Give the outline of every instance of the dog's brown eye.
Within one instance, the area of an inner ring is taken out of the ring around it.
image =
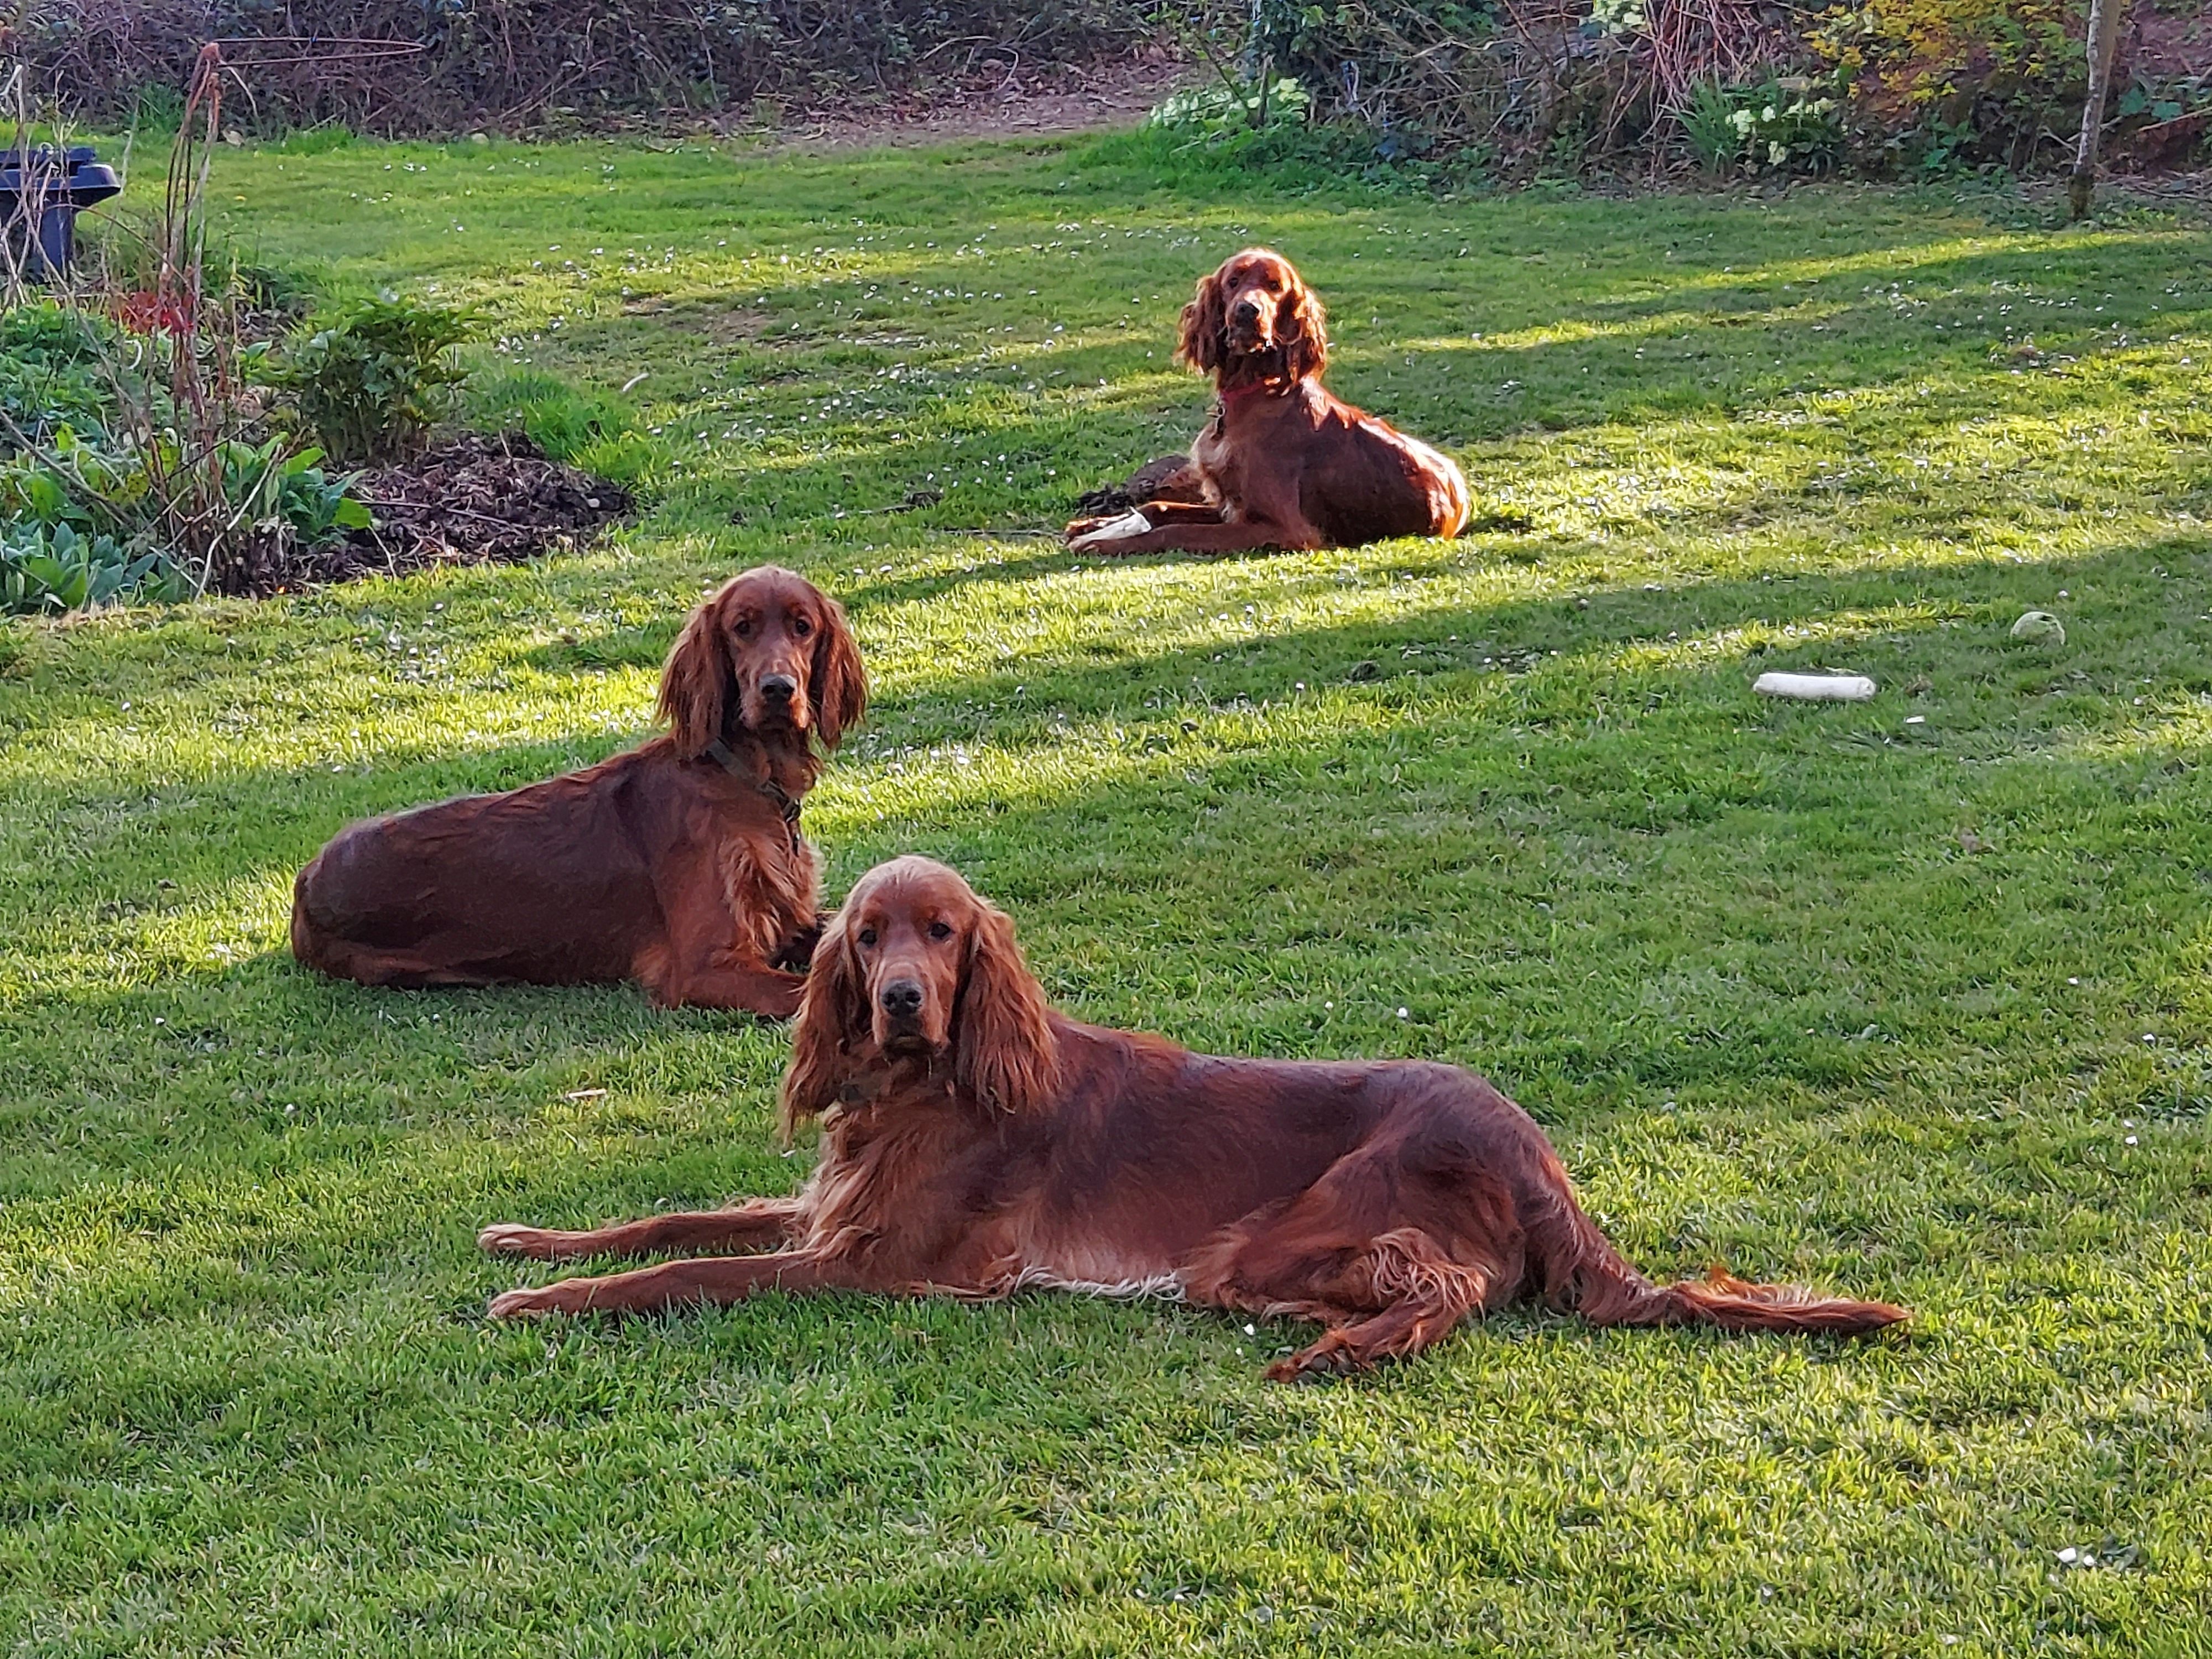
[[[794,619],[792,625],[793,633],[799,637],[803,639],[810,635],[812,630],[812,623],[804,617]]]
[[[951,937],[953,930],[945,922],[940,921],[931,923],[928,928],[928,936],[933,940],[940,942]]]
[[[750,637],[753,624],[748,620],[740,620],[735,626],[734,632],[740,638]]]
[[[863,947],[873,947],[878,942],[877,931],[872,928],[864,928],[858,933],[858,941]]]

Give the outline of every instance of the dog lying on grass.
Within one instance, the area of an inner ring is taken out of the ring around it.
[[[1363,1367],[1431,1346],[1469,1316],[1532,1297],[1600,1325],[1706,1324],[1730,1330],[1865,1334],[1906,1318],[1900,1308],[1726,1279],[1658,1286],[1626,1264],[1576,1203],[1558,1158],[1534,1120],[1480,1078],[1443,1064],[1281,1062],[1193,1054],[1164,1040],[1080,1024],[1052,1010],[1024,963],[1009,921],[946,866],[911,856],[876,867],[859,882],[818,942],[781,1096],[786,1134],[810,1117],[823,1121],[821,1161],[801,1194],[574,1233],[495,1224],[478,1236],[487,1251],[550,1258],[739,1248],[767,1254],[690,1260],[505,1293],[489,1305],[495,1317],[729,1303],[764,1289],[1001,1298],[1026,1285],[1176,1296],[1229,1310],[1319,1321],[1325,1334],[1268,1370],[1274,1380]]]
[[[805,966],[818,928],[819,857],[799,834],[799,806],[828,752],[865,711],[867,683],[841,607],[794,573],[766,566],[737,576],[694,611],[666,662],[659,699],[671,732],[584,770],[501,794],[462,798],[355,825],[336,836],[298,875],[291,932],[296,958],[327,974],[372,985],[407,987],[639,981],[657,1002],[746,1010],[766,1018],[786,1018],[798,1009]]]
[[[1213,419],[1191,447],[1188,467],[1162,477],[1155,462],[1136,476],[1152,483],[1153,497],[1121,513],[1079,518],[1065,532],[1072,551],[1127,556],[1159,550],[1225,551],[1350,546],[1399,536],[1457,536],[1468,522],[1469,494],[1460,469],[1444,455],[1329,394],[1320,383],[1328,353],[1323,307],[1285,258],[1257,247],[1237,253],[1205,279],[1182,314],[1179,358],[1215,379],[1218,400]]]

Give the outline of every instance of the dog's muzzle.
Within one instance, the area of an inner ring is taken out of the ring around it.
[[[888,1030],[896,1037],[919,1035],[925,992],[920,981],[902,977],[888,982],[878,993],[878,1002]]]
[[[1231,344],[1241,352],[1252,352],[1267,349],[1273,343],[1266,330],[1266,309],[1254,300],[1247,299],[1238,302],[1230,312],[1226,331]]]

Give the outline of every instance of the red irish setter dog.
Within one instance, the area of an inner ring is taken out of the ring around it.
[[[794,573],[765,566],[734,578],[694,611],[667,659],[659,706],[672,731],[596,766],[506,793],[459,799],[347,828],[299,873],[292,926],[294,952],[302,963],[367,984],[404,987],[639,981],[658,1003],[744,1009],[769,1018],[795,1012],[805,980],[784,966],[804,966],[817,932],[818,856],[799,831],[799,804],[821,769],[814,740],[828,751],[865,711],[867,683],[842,608]]]
[[[1191,447],[1189,467],[1159,489],[1159,496],[1121,514],[1078,519],[1066,531],[1071,550],[1103,555],[1352,546],[1396,536],[1457,536],[1468,522],[1470,499],[1463,476],[1450,459],[1331,395],[1320,384],[1328,351],[1323,307],[1286,259],[1256,247],[1236,254],[1198,284],[1195,299],[1182,310],[1178,357],[1215,379],[1218,400],[1212,422]]]
[[[1321,1321],[1326,1334],[1268,1370],[1279,1381],[1413,1353],[1437,1342],[1468,1316],[1532,1296],[1601,1325],[1706,1324],[1730,1329],[1863,1334],[1907,1317],[1902,1309],[1724,1279],[1661,1287],[1632,1269],[1577,1205],[1558,1158],[1534,1121],[1480,1078],[1443,1064],[1281,1062],[1193,1054],[1166,1041],[1079,1024],[1051,1009],[1024,964],[1009,921],[945,866],[908,856],[876,868],[857,884],[818,942],[782,1092],[785,1131],[815,1115],[824,1123],[820,1162],[801,1195],[574,1233],[499,1224],[479,1235],[486,1250],[549,1258],[751,1246],[771,1254],[684,1261],[506,1293],[490,1304],[494,1316],[732,1302],[761,1289],[1000,1297],[1026,1285],[1176,1295],[1220,1309]]]

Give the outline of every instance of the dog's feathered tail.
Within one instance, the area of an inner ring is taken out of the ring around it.
[[[1600,1230],[1570,1197],[1529,1231],[1530,1267],[1548,1304],[1599,1326],[1709,1325],[1727,1330],[1866,1335],[1910,1319],[1909,1310],[1890,1304],[1821,1296],[1798,1286],[1746,1282],[1716,1270],[1705,1280],[1657,1285],[1626,1261]]]

